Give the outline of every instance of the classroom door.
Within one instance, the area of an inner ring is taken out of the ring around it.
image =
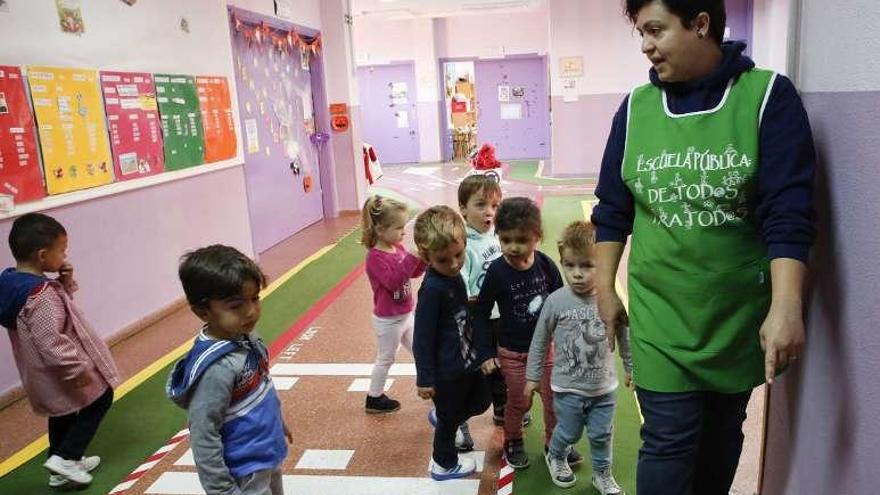
[[[322,219],[324,215],[317,148],[309,138],[314,129],[314,118],[310,71],[303,66],[299,57],[275,49],[270,45],[260,45],[250,42],[241,34],[233,31],[232,40],[245,163],[244,168],[250,219],[254,246],[257,253],[261,253],[304,228]]]
[[[475,80],[477,99],[477,111],[478,147],[485,143],[495,145],[497,157],[501,160],[546,158],[550,156],[550,127],[548,79],[545,57],[529,57],[494,60],[479,60],[475,62]]]
[[[751,55],[751,50],[753,23],[753,0],[726,0],[725,5],[727,17],[727,21],[726,38],[732,40],[738,40],[747,42],[746,55]]]
[[[361,114],[361,125],[363,140],[374,147],[382,163],[419,163],[420,153],[417,111],[417,102],[414,63],[408,62],[396,64],[372,66],[363,66],[358,68],[358,78]]]

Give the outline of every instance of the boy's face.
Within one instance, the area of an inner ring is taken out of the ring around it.
[[[510,230],[502,231],[497,232],[503,255],[506,260],[514,269],[523,270],[530,268],[534,260],[534,253],[541,239],[537,233],[529,229],[518,228]]]
[[[430,251],[427,254],[427,261],[432,269],[442,275],[450,277],[458,276],[464,264],[465,252],[465,240],[459,239],[449,245],[445,248],[440,250]]]
[[[405,232],[405,226],[408,218],[405,212],[401,211],[393,213],[387,224],[380,226],[377,230],[378,236],[381,241],[392,246],[402,243]]]
[[[195,313],[207,324],[206,333],[211,337],[228,340],[236,340],[250,333],[254,328],[260,317],[261,309],[258,284],[251,280],[246,280],[242,286],[241,294],[222,300],[209,300],[206,305],[194,308]]]
[[[50,247],[41,249],[37,251],[37,256],[41,271],[46,272],[58,272],[66,260],[66,250],[68,246],[68,239],[66,235],[60,235]]]
[[[467,224],[467,225],[481,233],[486,233],[492,228],[497,210],[500,204],[501,196],[499,193],[486,192],[483,188],[472,194],[465,205],[460,205],[461,212]]]
[[[575,250],[568,247],[564,247],[561,254],[561,258],[563,273],[567,283],[575,293],[582,295],[590,294],[594,291],[595,261],[591,250]]]

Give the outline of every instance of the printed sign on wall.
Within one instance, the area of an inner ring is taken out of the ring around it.
[[[197,91],[194,77],[185,75],[156,74],[154,78],[164,138],[165,162],[165,170],[179,170],[204,163],[204,132]]]
[[[197,77],[196,81],[204,130],[205,152],[205,162],[214,162],[235,157],[237,144],[230,96],[226,77]]]
[[[21,203],[45,197],[45,191],[39,166],[39,157],[33,123],[33,117],[25,90],[21,72],[18,67],[0,66],[0,193],[12,196],[14,203]]]
[[[28,80],[32,96],[40,140],[47,186],[49,194],[57,194],[110,183],[113,179],[111,168],[111,158],[101,94],[99,90],[97,73],[93,70],[29,66],[28,71]]]
[[[159,116],[153,80],[151,74],[101,71],[100,78],[110,134],[111,149],[113,153],[114,169],[117,180],[125,180],[157,174],[164,170],[164,155]]]

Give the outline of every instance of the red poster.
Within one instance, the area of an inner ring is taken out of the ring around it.
[[[133,179],[161,173],[164,169],[164,150],[154,82],[151,74],[102,71],[99,77],[104,100],[114,164],[115,175],[117,181]]]
[[[20,68],[11,66],[0,66],[0,194],[12,195],[16,204],[43,198],[46,194],[42,178],[34,127],[34,120],[24,86]]]
[[[204,129],[205,149],[205,163],[214,162],[235,157],[236,153],[236,137],[230,96],[226,77],[196,77],[196,84],[199,97]]]

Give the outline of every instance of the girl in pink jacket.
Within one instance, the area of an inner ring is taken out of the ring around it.
[[[398,349],[401,344],[412,354],[413,325],[413,301],[410,279],[424,274],[425,264],[421,259],[409,253],[403,245],[404,231],[408,218],[406,205],[396,200],[376,195],[367,199],[362,212],[362,243],[368,250],[366,258],[366,270],[374,295],[373,323],[377,338],[377,357],[372,373],[370,386],[365,403],[365,411],[370,414],[381,414],[397,411],[400,407],[399,401],[389,398],[384,392],[387,376]]]
[[[0,323],[8,329],[13,353],[21,378],[23,387],[36,414],[48,417],[49,457],[44,465],[51,473],[49,485],[56,488],[67,485],[87,485],[93,480],[89,472],[98,466],[100,458],[96,456],[84,457],[85,451],[113,400],[113,388],[119,384],[119,376],[111,355],[105,343],[89,326],[80,310],[72,301],[71,295],[77,289],[72,266],[66,262],[67,235],[60,223],[46,215],[34,213],[22,216],[14,222],[9,237],[9,244],[17,264],[16,268],[8,268],[0,274]],[[47,279],[45,272],[59,272],[58,279]]]

